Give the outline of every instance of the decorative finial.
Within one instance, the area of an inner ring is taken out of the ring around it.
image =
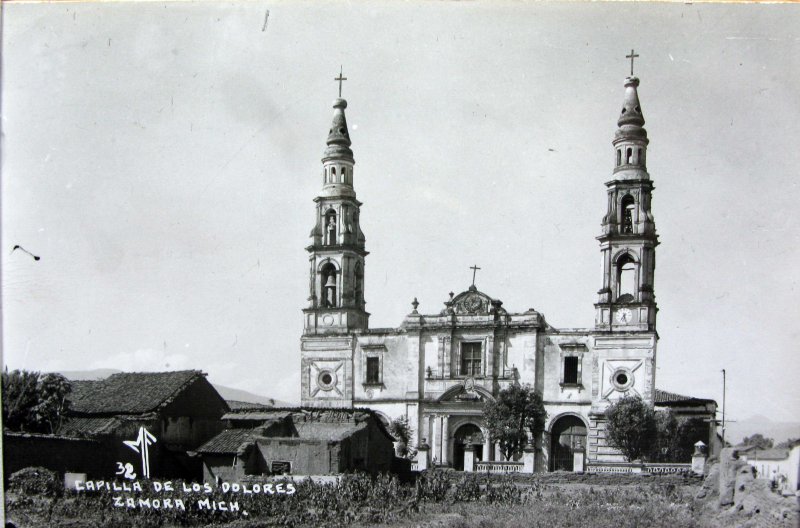
[[[634,59],[639,57],[639,55],[634,53],[634,50],[632,49],[630,54],[626,56],[626,58],[630,58],[631,62],[631,76],[635,75],[634,74]]]
[[[413,310],[412,314],[413,312],[414,314],[418,313],[417,309],[419,305],[419,303],[416,297],[415,297],[411,304],[412,304]]]
[[[451,302],[454,296],[454,292],[450,291],[452,292],[449,292],[449,295]]]
[[[342,76],[342,67],[340,64],[340,73],[338,77],[333,80],[338,81],[339,85],[339,98],[343,97],[342,96],[342,82],[348,79]]]

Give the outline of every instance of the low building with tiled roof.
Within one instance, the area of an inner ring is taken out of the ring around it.
[[[188,456],[187,451],[195,449],[217,434],[223,427],[222,416],[230,411],[230,407],[209,382],[203,372],[196,370],[185,371],[117,373],[104,379],[72,382],[72,390],[69,396],[69,412],[59,431],[61,435],[106,440],[116,455],[115,461],[137,465],[140,455],[123,443],[127,440],[135,440],[142,426],[157,439],[150,449],[151,477],[175,477],[200,478],[201,473],[199,461]],[[109,475],[114,475],[116,464],[109,467]]]
[[[698,425],[698,430],[704,430],[700,428],[700,422],[706,425],[708,432],[703,441],[708,447],[708,452],[711,456],[718,454],[722,447],[722,440],[716,432],[716,419],[717,405],[716,400],[683,395],[655,388],[654,394],[654,405],[656,410],[669,410],[680,420],[694,420]]]
[[[286,473],[305,475],[338,474],[346,471],[361,470],[375,473],[391,471],[394,458],[393,439],[375,413],[369,410],[349,409],[297,409],[253,410],[242,409],[228,413],[222,417],[230,427],[198,448],[197,453],[203,458],[204,480],[236,480],[248,475],[264,475]]]

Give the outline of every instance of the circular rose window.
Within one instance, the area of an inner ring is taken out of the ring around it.
[[[329,391],[335,387],[337,380],[335,373],[329,370],[323,370],[318,373],[317,379],[317,384],[322,390]]]
[[[630,388],[633,384],[634,380],[632,372],[626,368],[619,368],[612,373],[611,381],[617,390],[624,391]]]

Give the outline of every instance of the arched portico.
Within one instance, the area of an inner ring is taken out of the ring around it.
[[[574,471],[574,455],[578,452],[586,453],[588,427],[583,418],[576,414],[569,413],[557,417],[551,422],[550,433],[550,440],[549,467],[550,471]]]
[[[465,423],[456,429],[453,435],[453,468],[460,471],[464,469],[464,453],[466,445],[472,446],[474,451],[476,460],[483,460],[483,453],[485,440],[482,429],[478,425],[471,423]]]

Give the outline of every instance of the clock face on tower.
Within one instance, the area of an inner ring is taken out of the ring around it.
[[[618,323],[630,323],[632,319],[632,312],[629,308],[624,308],[619,310],[615,313],[615,317]]]

